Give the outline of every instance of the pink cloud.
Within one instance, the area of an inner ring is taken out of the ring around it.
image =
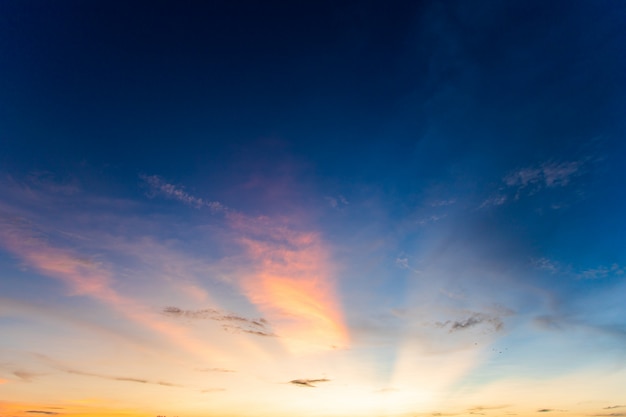
[[[251,270],[244,273],[242,288],[245,294],[272,323],[275,330],[291,351],[305,351],[346,347],[348,343],[348,335],[337,299],[335,286],[332,277],[332,267],[329,261],[329,253],[318,233],[295,230],[287,219],[275,220],[265,217],[251,218],[240,215],[231,214],[229,217],[235,230],[242,234],[239,241],[243,246],[251,263]]]
[[[0,234],[0,243],[8,250],[20,258],[29,266],[35,269],[42,274],[62,281],[71,291],[73,295],[81,295],[88,296],[106,305],[134,322],[166,337],[168,341],[178,344],[181,348],[202,358],[209,358],[214,351],[190,336],[185,329],[165,321],[156,313],[145,307],[139,301],[120,294],[113,288],[113,277],[110,271],[101,264],[78,256],[70,250],[54,247],[25,228],[6,222]]]

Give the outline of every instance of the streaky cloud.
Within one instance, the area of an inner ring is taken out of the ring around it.
[[[167,182],[157,175],[149,175],[141,174],[140,178],[149,188],[150,196],[158,195],[170,199],[176,200],[182,202],[187,205],[197,208],[208,208],[214,213],[227,211],[227,207],[219,202],[206,200],[202,198],[194,196],[185,191],[183,187],[172,184]]]
[[[317,383],[330,382],[330,380],[325,378],[320,378],[322,379],[297,379],[289,381],[290,384],[295,385],[300,387],[304,387],[315,388]]]

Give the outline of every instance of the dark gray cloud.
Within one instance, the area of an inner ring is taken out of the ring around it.
[[[63,369],[65,372],[70,374],[86,376],[115,381],[128,382],[138,383],[143,384],[149,384],[166,386],[173,387],[184,387],[181,385],[172,383],[164,381],[152,381],[147,379],[141,378],[118,376],[113,376],[95,373],[88,372],[72,369]]]
[[[488,326],[489,329],[495,332],[501,331],[504,326],[502,320],[499,316],[485,313],[473,312],[466,318],[455,320],[448,320],[444,322],[436,322],[435,325],[441,328],[448,328],[450,333],[469,329],[482,324]]]
[[[219,310],[211,308],[195,310],[185,310],[172,306],[163,308],[162,313],[169,317],[186,319],[199,320],[207,319],[222,323],[222,329],[228,332],[235,333],[246,333],[266,337],[277,337],[277,335],[270,331],[268,322],[265,318],[252,319],[229,313],[225,313]]]
[[[320,379],[297,379],[289,381],[289,383],[297,386],[304,387],[312,387],[312,388],[316,387],[316,384],[319,383],[325,382],[329,382],[331,380],[324,378]]]
[[[597,417],[626,417],[626,413],[606,413],[602,414],[595,414],[592,416]]]

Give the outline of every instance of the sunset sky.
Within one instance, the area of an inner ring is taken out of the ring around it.
[[[1,0],[0,5],[0,416],[149,417],[277,417],[574,416],[626,417],[626,3],[612,0],[400,1],[93,1]]]

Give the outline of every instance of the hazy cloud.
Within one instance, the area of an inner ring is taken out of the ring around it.
[[[436,200],[432,202],[431,202],[430,206],[432,207],[436,207],[447,206],[455,204],[457,200],[454,198],[450,198],[452,199],[442,200]]]
[[[160,176],[154,175],[149,175],[141,174],[140,177],[149,188],[149,196],[161,196],[170,199],[177,200],[193,207],[198,208],[208,208],[214,212],[221,212],[226,211],[227,208],[222,203],[214,201],[209,201],[199,197],[194,196],[185,191],[183,187],[171,184],[163,180]]]
[[[56,412],[39,410],[29,410],[24,412],[29,413],[36,414],[53,415],[57,415],[60,413]]]
[[[573,176],[577,174],[582,165],[582,161],[573,161],[571,162],[545,162],[538,166],[521,168],[508,174],[503,178],[503,182],[510,187],[515,187],[524,188],[533,185],[538,188],[547,187],[565,186],[569,184]]]
[[[227,390],[224,388],[209,388],[211,389],[207,389],[201,390],[201,393],[210,393],[223,392]]]
[[[297,379],[289,381],[289,383],[297,386],[304,387],[316,387],[316,384],[319,383],[325,382],[329,382],[331,380],[324,378],[320,379]]]
[[[495,206],[499,206],[503,204],[507,201],[507,195],[497,194],[492,196],[491,196],[482,202],[479,208],[486,208]]]
[[[221,328],[227,331],[236,333],[240,332],[268,337],[276,337],[276,335],[268,329],[269,323],[263,318],[251,319],[236,315],[222,312],[219,310],[210,308],[197,310],[184,310],[173,306],[163,308],[162,313],[170,317],[192,319],[196,320],[207,319],[224,323]]]
[[[14,375],[21,379],[25,381],[30,382],[37,377],[42,375],[44,374],[30,372],[21,370],[18,370],[13,372],[13,376]]]
[[[537,259],[532,259],[531,264],[537,269],[547,271],[554,274],[562,274],[569,275],[576,279],[587,280],[593,280],[606,278],[612,276],[622,276],[626,272],[626,268],[623,267],[616,263],[614,263],[609,266],[602,265],[594,268],[590,268],[581,270],[577,270],[571,267],[546,258],[539,258]]]
[[[625,408],[626,406],[626,405],[612,405],[614,406],[609,406],[602,408],[604,409],[608,409]]]
[[[346,198],[342,195],[337,195],[339,196],[333,197],[328,196],[324,197],[332,208],[340,208],[349,204],[349,203]]]
[[[196,371],[203,372],[212,372],[229,373],[233,373],[237,371],[233,370],[232,370],[224,368],[197,368]]]
[[[502,330],[504,325],[500,317],[484,313],[474,312],[468,317],[458,320],[448,320],[444,322],[436,322],[435,325],[441,328],[448,328],[450,333],[469,329],[482,324],[488,324],[495,333]]]
[[[395,260],[395,264],[399,267],[403,269],[407,269],[411,271],[416,273],[420,273],[420,271],[414,268],[409,264],[409,260],[407,256],[403,255],[399,255]]]
[[[502,178],[503,185],[499,188],[498,192],[494,193],[480,204],[479,208],[487,208],[502,205],[511,199],[519,199],[523,194],[530,195],[534,194],[545,188],[565,187],[571,182],[574,177],[580,174],[580,170],[584,161],[555,162],[548,161],[538,165],[521,168],[513,171],[509,173]],[[558,209],[563,206],[560,204],[551,204],[552,209]]]
[[[149,384],[166,386],[175,387],[182,387],[182,385],[172,383],[164,381],[151,381],[147,379],[131,377],[113,376],[95,373],[87,372],[82,371],[73,369],[64,369],[65,372],[70,374],[86,376],[109,380],[127,382],[131,382],[143,384]]]

